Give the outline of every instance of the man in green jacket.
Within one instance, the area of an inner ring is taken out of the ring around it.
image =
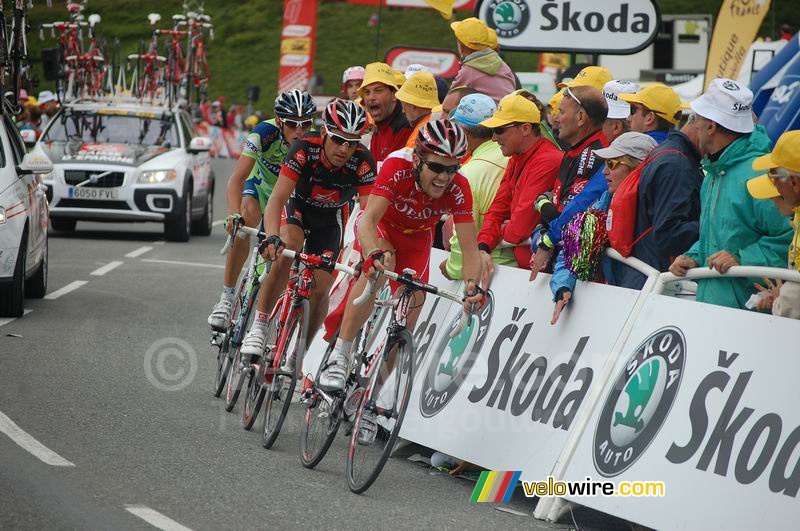
[[[755,200],[748,192],[746,182],[759,174],[751,168],[753,160],[769,152],[771,145],[762,126],[754,126],[751,107],[753,95],[750,90],[729,79],[714,79],[702,96],[691,102],[701,150],[704,156],[702,163],[705,174],[701,192],[700,238],[684,255],[678,256],[669,269],[676,276],[684,276],[689,268],[706,266],[724,274],[734,265],[752,266],[784,267],[792,232],[789,222],[771,202]],[[745,303],[754,291],[753,284],[755,279],[739,278],[715,278],[698,281],[697,301],[737,308],[745,308]]]

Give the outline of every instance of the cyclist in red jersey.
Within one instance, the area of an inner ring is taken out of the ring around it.
[[[483,299],[483,291],[478,284],[481,266],[472,214],[472,198],[468,181],[459,170],[458,160],[465,155],[467,147],[465,135],[456,124],[446,119],[429,121],[420,129],[415,148],[397,151],[384,160],[365,212],[357,224],[357,238],[364,261],[364,273],[351,291],[344,314],[339,336],[326,368],[319,375],[319,386],[333,391],[344,387],[353,339],[372,311],[372,299],[357,307],[352,303],[365,289],[367,277],[374,279],[378,271],[388,269],[400,272],[406,268],[414,269],[421,280],[428,282],[434,228],[443,215],[452,214],[454,221],[454,229],[462,245],[465,283],[465,304],[467,308]],[[407,319],[407,329],[413,330],[425,296],[419,291]]]
[[[375,179],[376,169],[373,157],[360,140],[367,127],[366,112],[353,101],[335,99],[327,105],[322,117],[323,125],[321,133],[313,132],[294,142],[288,153],[264,212],[264,233],[270,235],[261,243],[260,251],[264,258],[275,262],[259,293],[255,321],[242,344],[241,352],[255,361],[264,350],[269,310],[273,308],[286,284],[291,263],[290,259],[276,257],[283,248],[315,254],[329,253],[338,258],[343,242],[344,230],[347,220],[349,202],[358,195],[363,209]],[[328,306],[328,294],[334,277],[324,270],[314,270],[314,286],[310,298],[311,307],[308,343],[312,340],[324,317]]]

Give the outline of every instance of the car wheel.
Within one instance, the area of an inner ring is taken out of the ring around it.
[[[19,317],[23,316],[25,287],[25,277],[27,254],[27,229],[23,233],[18,255],[11,283],[0,289],[0,317]]]
[[[44,297],[47,291],[48,269],[49,247],[48,238],[45,236],[45,247],[42,259],[35,273],[27,282],[25,288],[25,295],[30,298],[34,298],[39,299]]]
[[[55,231],[64,232],[72,232],[76,229],[77,220],[73,219],[65,218],[51,218],[50,220],[52,227]]]
[[[213,213],[213,193],[209,191],[207,195],[206,205],[203,216],[199,220],[192,222],[192,234],[203,236],[208,236],[212,233]]]
[[[184,197],[180,201],[180,205],[182,209],[178,215],[173,219],[165,222],[165,236],[168,241],[181,242],[186,242],[190,239],[191,229],[191,213],[192,189],[188,188]]]

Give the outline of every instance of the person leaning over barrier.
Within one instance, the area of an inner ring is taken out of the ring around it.
[[[532,255],[528,245],[517,245],[525,241],[539,221],[539,214],[532,205],[538,196],[552,189],[562,157],[558,148],[541,136],[539,125],[541,117],[536,105],[522,96],[512,94],[503,98],[492,117],[479,123],[493,131],[493,140],[498,143],[503,155],[511,157],[496,195],[486,216],[477,239],[484,273],[484,287],[487,287],[494,268],[491,253],[504,240],[514,245],[514,253],[518,267],[526,268]]]
[[[695,119],[701,152],[705,157],[702,162],[706,174],[701,191],[701,209],[699,239],[686,252],[675,259],[669,270],[677,276],[684,276],[688,269],[704,265],[723,274],[735,265],[782,267],[792,236],[792,230],[787,218],[781,215],[771,202],[755,200],[747,191],[746,181],[758,175],[751,166],[755,159],[769,152],[770,142],[762,125],[754,126],[751,109],[753,95],[750,90],[729,79],[714,79],[704,94],[691,102],[691,108],[698,115]],[[753,292],[752,281],[744,278],[712,278],[698,280],[697,301],[737,308],[745,308],[745,304]]]
[[[790,131],[782,134],[771,153],[753,161],[753,169],[769,172],[746,182],[748,190],[755,199],[771,199],[780,212],[784,216],[794,215],[793,223],[795,232],[788,254],[788,267],[800,273],[800,131]],[[759,303],[758,310],[771,311],[773,315],[796,319],[800,319],[800,283],[765,280],[768,288],[756,283],[755,288],[767,294]]]
[[[461,167],[461,171],[469,183],[473,199],[473,218],[478,232],[483,225],[484,217],[489,211],[498,191],[509,160],[503,153],[499,145],[492,140],[493,131],[479,123],[490,118],[496,109],[496,104],[489,96],[481,94],[472,94],[461,99],[458,106],[453,112],[450,119],[464,131],[470,156]],[[457,235],[453,234],[450,240],[450,256],[440,264],[441,273],[448,279],[463,279],[461,249]],[[494,248],[490,255],[494,264],[516,266],[517,262],[512,248]]]
[[[606,224],[606,217],[613,194],[619,186],[642,162],[656,146],[656,141],[645,133],[627,132],[616,138],[607,148],[597,150],[593,153],[605,161],[603,173],[609,187],[586,212],[577,214],[565,228],[562,240],[564,246],[557,257],[550,283],[555,305],[551,325],[558,321],[561,312],[570,301],[576,285],[576,280],[595,280],[601,276],[614,285],[608,261],[604,259],[603,251],[607,243]],[[597,267],[599,263],[603,263],[603,274],[600,275]]]
[[[621,94],[634,94],[640,90],[640,86],[636,83],[622,80],[613,80],[606,83],[603,88],[603,92],[608,108],[608,112],[602,130],[610,143],[622,134],[631,130],[630,125],[629,118],[631,114],[631,108],[629,104],[618,96]]]

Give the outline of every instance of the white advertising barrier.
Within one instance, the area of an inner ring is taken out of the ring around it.
[[[666,497],[565,497],[586,506],[654,528],[663,529],[795,529],[800,515],[800,411],[797,407],[797,378],[800,371],[797,343],[800,333],[800,321],[681,300],[661,295],[650,295],[638,316],[609,380],[566,467],[563,480],[584,481],[590,475],[594,481],[664,481]]]
[[[576,415],[590,400],[590,388],[599,384],[600,373],[636,302],[639,292],[589,283],[579,285],[574,303],[567,308],[556,326],[550,324],[553,308],[548,275],[543,274],[533,283],[528,281],[529,271],[497,266],[491,285],[492,301],[476,315],[467,329],[451,341],[448,336],[450,326],[458,317],[459,305],[427,300],[416,333],[419,360],[410,403],[401,432],[401,437],[492,470],[522,470],[525,478],[547,478],[559,456]],[[432,261],[432,269],[438,269],[438,258]]]

